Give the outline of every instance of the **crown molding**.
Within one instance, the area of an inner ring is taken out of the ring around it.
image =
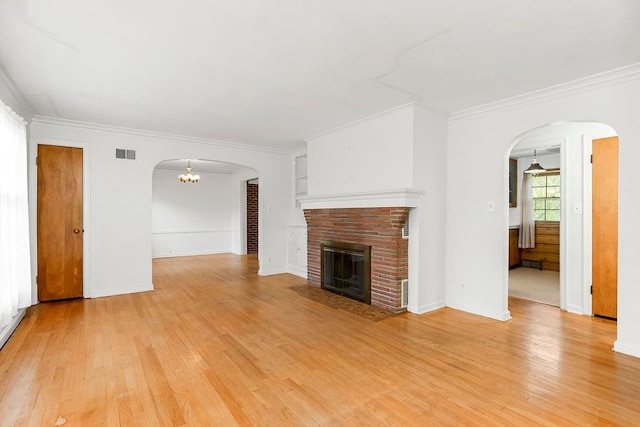
[[[345,208],[364,208],[387,207],[418,207],[420,196],[424,194],[424,191],[413,189],[398,189],[394,190],[388,190],[331,195],[311,196],[307,196],[299,198],[302,209],[322,209]]]
[[[7,89],[7,95],[11,98],[3,100],[5,104],[10,103],[17,106],[21,110],[20,113],[29,116],[22,118],[23,120],[30,121],[33,115],[31,108],[13,81],[0,63],[0,79],[4,85]]]
[[[284,155],[291,155],[293,151],[269,147],[263,147],[249,144],[203,138],[138,129],[80,121],[37,115],[32,118],[32,123],[37,123],[56,126],[70,127],[104,132],[116,134],[123,134],[148,138],[159,139],[176,142],[184,142],[209,145],[225,148],[230,148]]]
[[[516,106],[521,106],[559,97],[591,90],[640,78],[640,63],[636,63],[631,65],[560,84],[508,98],[502,100],[455,112],[449,114],[449,121],[456,121],[479,116],[490,113],[507,110]]]

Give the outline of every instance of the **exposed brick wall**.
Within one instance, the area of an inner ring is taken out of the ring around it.
[[[258,252],[258,209],[259,201],[258,184],[252,184],[247,182],[246,193],[247,197],[246,204],[247,242],[247,254],[254,254]]]
[[[392,311],[402,311],[401,304],[401,280],[408,278],[408,239],[402,239],[401,230],[408,218],[408,208],[402,207],[388,208],[313,209],[304,211],[307,224],[308,242],[308,284],[321,287],[321,241],[340,241],[371,246],[371,304]]]

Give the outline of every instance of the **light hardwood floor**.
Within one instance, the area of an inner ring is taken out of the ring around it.
[[[58,421],[74,426],[163,425],[399,425],[638,425],[640,421],[640,360],[613,352],[615,322],[563,313],[555,307],[514,299],[509,302],[513,320],[500,322],[446,308],[420,316],[405,313],[375,321],[352,311],[331,307],[294,290],[306,282],[289,274],[258,278],[256,258],[220,255],[153,260],[155,292],[95,299],[48,303],[30,308],[22,324],[0,353],[0,425],[53,425]]]

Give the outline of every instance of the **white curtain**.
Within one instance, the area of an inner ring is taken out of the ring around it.
[[[522,181],[521,202],[521,218],[518,247],[521,248],[535,248],[535,231],[534,208],[533,200],[532,175],[525,173]]]
[[[28,209],[27,158],[26,123],[7,106],[0,101],[0,146],[2,154],[0,156],[0,330],[9,324],[20,309],[31,305],[31,284]]]

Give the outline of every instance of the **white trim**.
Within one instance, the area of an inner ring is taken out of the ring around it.
[[[21,114],[28,113],[30,117],[24,117],[23,120],[29,121],[33,115],[33,114],[29,105],[26,101],[22,94],[8,74],[0,64],[0,80],[2,80],[8,91],[7,95],[12,98],[10,100],[4,99],[3,101],[6,103],[11,101],[11,103],[18,106],[22,110]]]
[[[18,314],[12,318],[11,323],[4,328],[0,331],[0,350],[4,346],[16,329],[24,317],[26,313],[26,309],[18,309]]]
[[[302,278],[307,279],[307,271],[306,267],[302,267],[293,265],[288,263],[287,267],[287,271],[288,273]]]
[[[592,315],[592,297],[591,293],[592,277],[592,170],[591,165],[592,143],[592,137],[583,133],[582,137],[583,149],[583,248],[583,314],[588,315]]]
[[[575,305],[567,305],[566,310],[567,312],[575,314],[581,315],[585,314],[583,308],[583,307]]]
[[[226,254],[230,254],[232,252],[225,250],[221,251],[200,251],[178,252],[173,252],[169,254],[165,253],[160,253],[152,254],[152,259],[166,258],[183,257],[193,256],[208,255]]]
[[[312,140],[340,130],[374,118],[409,106],[415,105],[415,100],[410,102],[406,103],[372,114],[361,118],[330,129],[313,135],[307,138],[305,138],[305,142],[308,142]]]
[[[620,340],[616,340],[614,343],[613,351],[632,356],[640,358],[640,346],[634,344],[622,342]]]
[[[305,140],[303,143],[304,145],[299,148],[291,153],[294,159],[295,159],[295,157],[303,156],[307,155],[307,143]]]
[[[239,192],[240,192],[239,198],[240,208],[240,222],[239,220],[240,228],[240,255],[247,255],[247,191],[246,191],[248,180],[243,180],[239,182],[240,188]],[[259,239],[259,243],[262,238],[261,234],[261,230],[259,227],[258,233]],[[261,199],[259,196],[259,210],[258,214],[260,215],[261,208],[260,203]],[[260,193],[260,187],[259,189],[259,195]]]
[[[162,229],[160,230],[152,230],[152,235],[176,234],[189,234],[212,233],[230,233],[235,230],[229,229],[220,229],[198,230],[189,230],[167,229]]]
[[[371,192],[352,193],[335,195],[309,196],[300,198],[302,209],[321,209],[344,208],[396,207],[418,207],[420,196],[425,193],[421,190],[409,189],[400,189],[396,190],[387,190]]]
[[[482,309],[478,310],[476,306],[472,306],[467,304],[461,304],[457,305],[448,305],[450,308],[467,312],[468,313],[493,319],[501,321],[507,321],[511,319],[510,311],[506,310],[502,312],[496,312]]]
[[[146,130],[109,125],[43,116],[35,115],[32,120],[32,123],[36,123],[57,126],[71,127],[84,129],[95,130],[111,133],[131,135],[135,136],[179,142],[185,142],[209,145],[225,148],[230,148],[278,154],[291,154],[291,151],[269,147],[262,147],[253,145],[220,140],[208,139]]]
[[[141,286],[134,288],[130,286],[125,287],[121,288],[118,287],[105,289],[101,288],[99,292],[91,296],[91,298],[97,298],[135,293],[143,292],[154,291],[153,283],[146,286]]]
[[[449,114],[449,121],[455,121],[479,116],[493,112],[508,110],[516,106],[531,104],[544,100],[556,98],[624,82],[635,79],[640,78],[640,63],[636,63],[631,65],[597,74],[587,77],[533,91],[498,101],[455,112]]]
[[[430,304],[418,306],[417,307],[409,305],[407,307],[407,311],[414,314],[420,315],[446,307],[446,304],[444,300],[442,300]]]
[[[258,274],[260,276],[266,276],[289,273],[284,269],[275,269],[277,268],[271,269],[261,269],[263,268],[259,269]]]
[[[561,205],[561,212],[559,227],[560,236],[559,261],[560,270],[559,279],[559,308],[562,310],[567,310],[567,268],[566,268],[568,248],[568,216],[572,214],[567,198],[567,168],[568,160],[566,152],[567,149],[568,137],[563,137],[560,143],[560,165],[561,193],[560,197]]]

